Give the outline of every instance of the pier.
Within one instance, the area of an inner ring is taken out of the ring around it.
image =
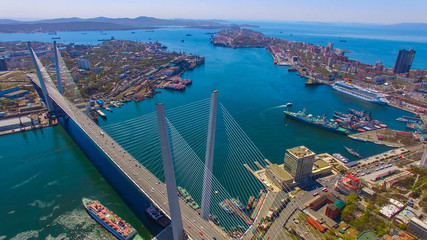
[[[253,223],[251,219],[244,213],[233,204],[229,199],[225,199],[225,203],[227,203],[237,215],[243,219],[247,224],[251,225]]]

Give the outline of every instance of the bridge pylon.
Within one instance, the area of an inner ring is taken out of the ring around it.
[[[162,156],[166,186],[170,212],[173,237],[174,240],[184,240],[184,232],[180,207],[179,202],[176,182],[174,172],[169,137],[167,129],[165,112],[164,109],[164,105],[161,103],[157,103],[156,106],[158,126],[159,130]]]
[[[203,185],[202,195],[201,210],[201,215],[204,220],[209,220],[209,215],[211,195],[212,190],[213,158],[214,154],[215,132],[216,126],[217,106],[218,90],[213,90],[211,94],[211,99],[210,110],[208,131],[206,151],[205,160],[204,172]]]
[[[60,53],[57,47],[56,41],[54,41],[54,48],[55,62],[56,68],[57,86],[59,91],[63,96],[63,92],[62,81],[60,71],[61,69],[59,65],[58,53],[59,55]]]
[[[36,70],[37,76],[39,80],[41,86],[43,97],[48,108],[48,109],[50,112],[54,110],[53,104],[49,96],[46,88],[45,81],[41,73],[38,61],[35,59],[37,58],[34,51],[31,46],[31,42],[27,42],[28,47],[32,61]]]

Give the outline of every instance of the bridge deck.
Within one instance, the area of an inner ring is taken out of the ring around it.
[[[130,154],[118,144],[85,114],[60,94],[53,82],[46,82],[46,87],[50,97],[88,136],[110,159],[135,186],[146,196],[164,213],[170,218],[170,214],[166,189],[166,185],[162,183]],[[224,231],[210,221],[206,221],[181,199],[179,199],[184,229],[190,238],[195,239],[227,239],[229,238]],[[40,87],[40,83],[35,74],[31,74],[30,77],[34,83]]]

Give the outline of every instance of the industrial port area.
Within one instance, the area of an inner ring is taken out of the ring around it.
[[[174,162],[180,155],[191,156],[183,154],[188,147],[182,140],[165,115],[163,103],[156,104],[158,127],[155,132],[160,138],[164,182],[154,175],[104,130],[97,125],[98,117],[107,118],[105,111],[111,112],[131,101],[140,102],[164,91],[182,91],[194,82],[190,79],[183,79],[182,75],[204,63],[205,57],[168,51],[160,42],[138,42],[101,38],[99,46],[67,44],[0,42],[0,55],[8,55],[8,61],[0,58],[0,101],[0,134],[7,134],[56,125],[59,118],[74,122],[76,126],[94,145],[99,153],[133,186],[152,202],[144,208],[148,219],[163,229],[154,239],[246,239],[250,240],[303,239],[356,239],[360,240],[381,239],[388,240],[427,239],[427,108],[426,99],[427,83],[422,81],[426,74],[423,70],[408,70],[387,69],[379,62],[374,66],[347,59],[345,50],[334,48],[332,43],[322,46],[273,38],[251,30],[235,27],[212,34],[210,41],[214,46],[237,48],[266,48],[272,56],[274,65],[289,66],[288,70],[308,79],[307,87],[322,84],[329,84],[337,91],[382,106],[388,105],[403,109],[415,116],[401,116],[395,120],[405,122],[407,131],[392,130],[368,111],[349,108],[347,112],[334,111],[333,116],[314,116],[303,109],[293,112],[292,102],[287,104],[283,116],[285,121],[296,121],[307,125],[307,129],[316,128],[354,140],[389,146],[390,150],[370,156],[344,145],[343,150],[357,159],[351,160],[339,153],[316,153],[307,146],[293,146],[283,151],[283,160],[279,163],[264,159],[239,166],[262,186],[256,194],[252,192],[248,199],[231,196],[222,197],[213,172],[215,133],[218,91],[214,90],[211,96],[206,148],[206,158],[202,168],[194,170],[202,173],[200,193],[190,194],[190,188],[176,185]],[[84,198],[82,202],[89,215],[118,239],[142,239],[131,225],[96,200]],[[213,213],[214,200],[220,199],[215,205],[221,212]],[[145,132],[138,128],[134,134]],[[169,137],[167,126],[171,128]]]

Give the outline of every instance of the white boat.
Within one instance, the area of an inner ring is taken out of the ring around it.
[[[334,157],[340,161],[344,163],[348,163],[349,161],[347,158],[338,153],[334,153],[333,156]]]
[[[103,118],[106,118],[106,115],[99,109],[95,111]]]
[[[293,103],[289,102],[284,105],[287,107],[293,106]]]

